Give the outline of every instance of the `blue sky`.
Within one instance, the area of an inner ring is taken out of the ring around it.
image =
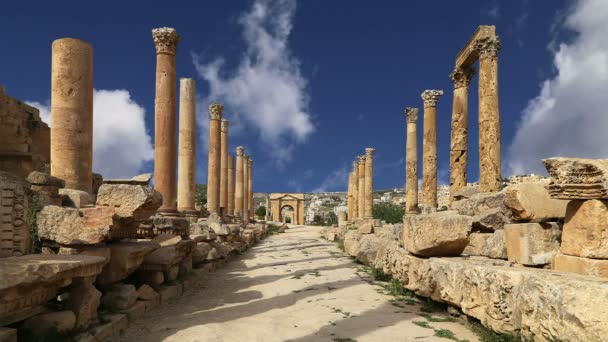
[[[440,183],[448,181],[450,121],[453,87],[449,78],[456,55],[479,25],[496,25],[502,44],[499,63],[499,86],[504,174],[542,171],[540,158],[560,154],[574,156],[605,157],[606,100],[601,89],[608,84],[608,45],[603,38],[607,33],[608,7],[602,0],[508,1],[376,1],[346,1],[249,0],[245,1],[165,2],[148,1],[144,6],[130,2],[41,2],[35,5],[14,1],[4,4],[0,20],[4,53],[0,54],[0,82],[11,96],[36,104],[46,114],[50,96],[51,41],[63,37],[76,37],[92,43],[94,51],[95,115],[95,150],[94,169],[109,177],[128,176],[153,169],[152,153],[154,116],[155,53],[150,29],[163,26],[175,27],[181,37],[177,58],[177,76],[196,78],[199,99],[198,180],[206,180],[207,105],[215,99],[225,104],[224,114],[231,122],[229,150],[243,144],[254,159],[254,190],[264,192],[330,190],[346,190],[346,177],[354,158],[368,147],[376,147],[375,188],[404,186],[405,124],[404,107],[423,105],[419,94],[426,89],[443,89],[445,93],[438,105],[438,158]],[[470,86],[469,111],[469,181],[478,179],[477,144],[477,81]]]

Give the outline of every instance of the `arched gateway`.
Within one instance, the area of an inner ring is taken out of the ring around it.
[[[303,193],[271,193],[268,199],[268,205],[269,209],[267,211],[268,215],[267,220],[294,224],[304,224],[304,215],[305,197]]]

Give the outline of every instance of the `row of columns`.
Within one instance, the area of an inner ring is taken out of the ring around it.
[[[373,218],[373,157],[375,150],[374,148],[365,148],[365,156],[358,156],[353,163],[353,170],[349,173],[348,180],[347,205],[347,211],[348,219],[352,221],[355,219],[369,219]]]
[[[253,212],[252,169],[253,161],[249,156],[244,154],[244,148],[240,146],[236,148],[236,176],[234,202],[234,211],[227,214],[239,218],[245,221],[254,217]]]

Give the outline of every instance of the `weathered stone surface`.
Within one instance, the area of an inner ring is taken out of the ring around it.
[[[455,192],[454,197],[454,201],[460,201],[458,200],[468,199],[474,195],[479,194],[479,185],[467,185]]]
[[[553,261],[553,269],[558,271],[575,273],[585,275],[608,278],[608,260],[592,259],[573,256],[557,253]]]
[[[356,256],[359,250],[359,238],[360,240],[362,234],[358,233],[358,231],[354,230],[350,230],[345,234],[344,239],[344,251],[348,254],[352,256]]]
[[[59,189],[58,193],[62,198],[62,206],[68,206],[76,208],[80,208],[89,206],[94,205],[95,199],[94,201],[94,196],[84,191],[72,189]]]
[[[71,247],[67,247],[61,246],[56,254],[71,255],[82,255],[97,256],[105,258],[104,266],[110,261],[111,256],[111,252],[109,247],[103,246],[87,246]]]
[[[458,211],[458,213],[462,215],[473,216],[477,215],[488,209],[497,208],[506,209],[503,204],[504,198],[504,193],[500,192],[493,193],[481,193],[475,194],[466,199],[458,200],[452,203],[452,209]]]
[[[82,329],[87,328],[91,321],[97,317],[97,311],[100,304],[101,293],[91,284],[96,276],[90,276],[92,277],[80,278],[75,281],[70,291],[68,300],[66,303],[66,308],[74,312],[76,316],[76,328]]]
[[[149,185],[149,183],[152,177],[152,173],[144,173],[146,174],[141,174],[133,177],[129,179],[105,179],[103,180],[103,184],[113,184],[134,185],[140,185],[145,186]]]
[[[608,200],[573,200],[568,203],[562,238],[561,253],[576,256],[603,259],[608,259]]]
[[[76,315],[71,311],[60,311],[56,312],[53,312],[37,315],[30,318],[23,322],[21,328],[30,332],[35,336],[43,337],[58,333],[61,334],[69,332],[74,329],[76,321]]]
[[[200,239],[196,242],[205,241],[212,241],[216,239],[216,235],[215,231],[206,224],[202,222],[197,222],[195,223],[191,223],[189,227],[190,235],[192,239]]]
[[[545,159],[544,158],[543,162],[551,178],[551,180],[547,188],[552,198],[557,199],[608,199],[608,159],[597,159],[565,158],[558,157]]]
[[[157,216],[154,216],[153,221],[154,230],[159,234],[165,234],[178,235],[184,237],[188,237],[189,233],[189,228],[190,222],[188,219],[181,217]]]
[[[460,255],[468,243],[468,236],[472,228],[472,218],[452,212],[437,212],[439,213],[405,216],[401,241],[404,247],[411,253],[422,256],[447,256]]]
[[[567,201],[563,200],[553,199],[550,197],[549,193],[545,187],[546,183],[540,182],[530,183],[513,184],[502,190],[505,194],[504,203],[507,208],[511,211],[513,219],[518,220],[528,220],[543,221],[553,219],[557,219],[565,217]]]
[[[490,208],[479,213],[472,218],[473,229],[477,231],[488,232],[500,230],[504,228],[504,225],[511,222],[511,216],[505,215],[505,211],[501,208]]]
[[[96,195],[97,194],[99,189],[103,183],[103,177],[102,175],[97,173],[93,173],[92,178],[92,193]]]
[[[479,256],[483,256],[495,259],[507,259],[507,252],[505,240],[505,232],[502,230],[498,230],[492,233],[482,233],[474,232],[469,235],[469,242],[463,252],[464,255]]]
[[[139,295],[134,285],[128,284],[117,283],[110,286],[101,299],[102,306],[106,309],[111,311],[115,311],[124,310],[134,305],[137,300]]]
[[[63,198],[59,194],[59,189],[57,186],[47,185],[31,185],[30,189],[33,193],[33,197],[36,201],[39,207],[43,207],[49,205],[62,206]]]
[[[529,223],[509,224],[505,226],[505,237],[508,260],[514,262],[526,265],[542,265],[550,263],[554,255],[559,249],[561,233],[561,224],[554,222],[546,222],[544,223]]]
[[[37,171],[33,171],[28,175],[26,180],[33,185],[46,185],[55,186],[61,188],[65,187],[65,181],[56,177],[50,175],[50,174]]]
[[[111,256],[109,264],[105,266],[103,270],[99,275],[96,282],[99,286],[104,287],[112,283],[123,280],[136,270],[142,263],[145,256],[159,248],[160,244],[156,242],[143,240],[141,241],[120,242],[109,244],[108,247]]]
[[[30,235],[28,222],[27,218],[29,205],[28,197],[29,189],[29,184],[21,179],[8,173],[0,171],[0,258],[23,255],[28,253],[30,248]]]
[[[110,239],[110,233],[113,223],[114,210],[110,208],[97,207],[91,208],[83,208],[79,209],[54,206],[45,206],[39,213],[37,217],[37,223],[40,238],[44,240],[50,240],[65,245],[81,245],[98,244],[106,241]]]
[[[138,299],[143,300],[152,300],[158,297],[159,295],[153,288],[146,284],[143,284],[137,289]]]
[[[152,240],[159,243],[161,247],[144,257],[144,261],[141,266],[141,270],[154,271],[159,271],[168,272],[172,267],[177,265],[190,255],[195,245],[195,242],[191,240],[183,240],[178,236],[173,236],[163,235]],[[164,277],[167,277],[166,272]]]
[[[374,228],[373,221],[372,223],[369,219],[368,221],[365,221],[360,224],[359,223],[358,229],[357,229],[360,234],[373,234],[374,232]]]
[[[155,271],[137,270],[135,273],[137,279],[142,283],[147,284],[155,288],[159,286],[165,282],[164,272],[160,271]]]
[[[145,185],[121,184],[111,184],[106,181],[99,189],[97,197],[97,205],[115,208],[116,214],[122,218],[132,218],[135,220],[145,220],[154,215],[162,203],[162,195],[147,184]]]

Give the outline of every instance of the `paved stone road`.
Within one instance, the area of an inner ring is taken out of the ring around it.
[[[420,305],[397,302],[378,285],[373,284],[372,278],[348,257],[344,256],[334,243],[320,239],[320,227],[294,226],[283,234],[271,236],[214,273],[210,273],[193,289],[180,298],[147,314],[133,324],[119,341],[353,341],[450,341],[435,335],[435,329],[448,329],[460,340],[478,341],[477,337],[462,324],[454,322],[431,322],[419,315]],[[428,328],[413,323],[428,324]]]

